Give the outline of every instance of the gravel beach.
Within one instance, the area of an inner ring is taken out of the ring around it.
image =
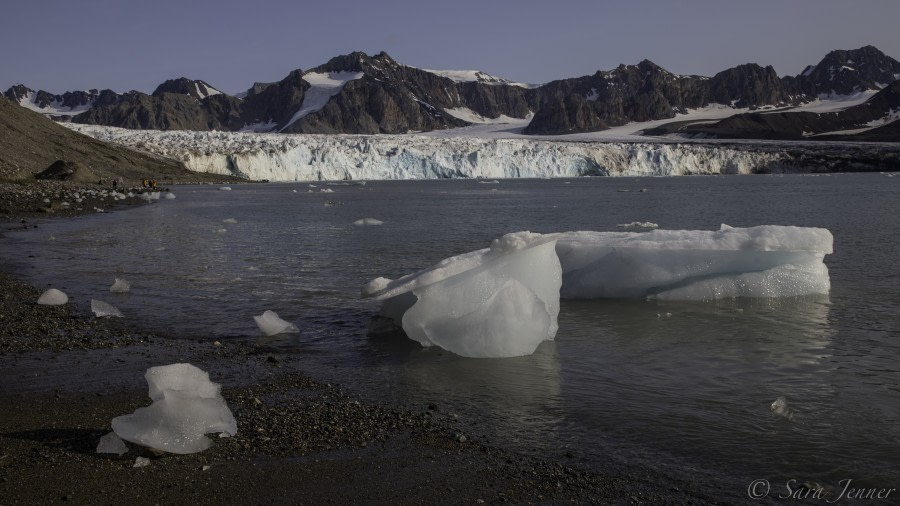
[[[135,330],[123,319],[95,319],[84,300],[71,300],[63,306],[36,305],[41,290],[0,271],[0,459],[0,504],[45,504],[65,501],[77,504],[258,504],[262,503],[447,504],[510,503],[692,504],[717,502],[701,484],[676,482],[635,466],[602,475],[567,462],[519,455],[469,434],[465,423],[446,407],[435,404],[405,410],[363,402],[354,396],[352,387],[324,384],[304,374],[301,361],[262,352],[245,343],[182,340]],[[143,375],[148,367],[186,361],[208,372],[212,380],[223,385],[222,393],[238,422],[238,434],[231,438],[214,438],[211,449],[191,455],[158,454],[129,443],[129,452],[121,457],[95,453],[99,439],[110,431],[110,419],[150,404]],[[25,219],[28,226],[40,225],[28,211],[34,202],[20,200],[5,188],[0,188],[0,207],[6,207],[10,227]],[[150,457],[150,465],[134,468],[136,457]]]

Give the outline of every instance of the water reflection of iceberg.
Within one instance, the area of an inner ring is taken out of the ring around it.
[[[432,348],[410,353],[398,367],[397,373],[414,389],[427,392],[432,399],[439,402],[446,401],[466,412],[476,413],[488,423],[479,423],[478,431],[493,431],[492,436],[533,441],[545,440],[558,421],[561,394],[560,367],[556,344],[545,340],[532,355],[509,358],[489,358],[473,360]]]

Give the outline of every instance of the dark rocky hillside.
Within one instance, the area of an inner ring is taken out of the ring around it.
[[[75,132],[48,119],[39,114],[14,104],[0,96],[0,181],[26,182],[34,180],[34,175],[43,171],[61,159],[69,165],[82,167],[74,175],[76,180],[93,183],[99,178],[121,178],[132,183],[147,178],[163,180],[196,181],[210,180],[209,175],[188,171],[180,162],[105,143]],[[234,179],[214,175],[212,179]]]
[[[297,69],[276,83],[257,83],[237,97],[221,93],[205,81],[182,78],[165,81],[150,95],[134,91],[120,95],[108,90],[51,94],[16,85],[4,93],[12,101],[47,109],[47,115],[55,119],[135,129],[236,130],[294,133],[396,134],[467,126],[471,116],[525,118],[534,113],[525,134],[554,135],[598,131],[632,122],[668,119],[692,109],[718,104],[740,109],[787,108],[810,102],[822,96],[849,95],[863,91],[885,89],[900,76],[900,63],[870,45],[858,49],[833,51],[798,75],[779,77],[772,67],[749,63],[724,70],[711,77],[674,74],[648,60],[585,76],[558,80],[530,88],[475,71],[459,82],[458,75],[437,73],[400,64],[383,52],[373,56],[358,52],[340,56],[308,71]],[[744,114],[719,123],[716,127],[688,128],[698,135],[788,138],[833,131],[834,126],[857,125],[876,120],[859,111],[838,116],[793,112]]]

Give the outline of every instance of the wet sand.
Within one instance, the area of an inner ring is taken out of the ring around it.
[[[73,300],[63,306],[39,306],[35,302],[42,291],[0,271],[0,457],[0,504],[44,504],[65,501],[77,504],[388,503],[422,504],[535,503],[716,503],[703,484],[676,482],[634,465],[602,475],[569,462],[519,455],[467,434],[466,425],[444,406],[432,404],[410,411],[362,402],[352,394],[352,384],[344,388],[319,382],[303,373],[301,361],[266,353],[242,343],[181,340],[135,330],[124,319],[96,319],[87,310],[87,301]],[[110,419],[150,404],[143,375],[148,367],[186,361],[208,372],[212,380],[223,385],[222,393],[238,422],[238,434],[232,438],[214,438],[212,448],[192,455],[154,454],[132,443],[122,457],[96,454],[99,438],[110,431]],[[150,457],[150,466],[133,468],[137,456]],[[11,213],[11,223],[21,216]]]

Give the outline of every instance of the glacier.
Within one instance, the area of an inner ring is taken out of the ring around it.
[[[272,181],[435,179],[440,178],[532,178],[598,176],[665,176],[695,174],[747,174],[760,171],[781,172],[789,170],[780,150],[762,149],[754,150],[719,144],[656,142],[602,142],[521,138],[409,135],[328,135],[198,131],[152,131],[74,124],[64,124],[70,128],[103,141],[119,144],[178,160],[194,171]]]
[[[362,296],[382,301],[381,315],[400,323],[408,337],[427,347],[436,345],[464,357],[508,357],[532,354],[541,342],[555,338],[561,299],[632,298],[707,301],[745,297],[787,297],[829,293],[830,277],[823,260],[833,249],[833,235],[825,228],[766,225],[739,229],[724,224],[716,231],[656,230],[645,232],[604,232],[584,231],[544,234],[517,231],[494,240],[490,247],[445,259],[431,267],[394,280],[379,276],[362,287]]]

